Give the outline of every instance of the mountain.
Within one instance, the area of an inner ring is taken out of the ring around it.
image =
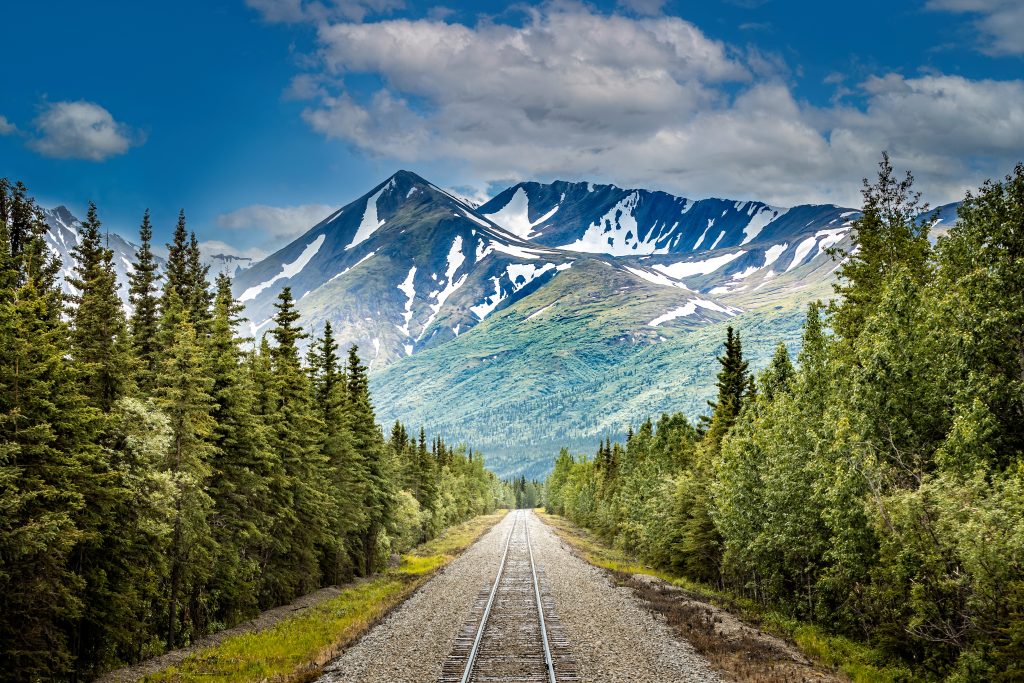
[[[73,293],[66,279],[72,275],[74,263],[72,251],[79,242],[79,231],[82,222],[65,206],[61,205],[53,209],[43,209],[44,219],[49,229],[44,238],[48,247],[53,254],[60,258],[62,266],[58,276],[65,294]],[[134,257],[137,246],[114,232],[106,231],[105,236],[106,246],[114,252],[113,263],[120,286],[118,293],[126,307],[130,307],[128,300],[128,276],[134,266]],[[163,259],[157,258],[158,265],[163,265]]]
[[[478,211],[517,235],[542,245],[570,250],[624,256],[663,254],[687,254],[745,245],[772,234],[777,238],[806,230],[809,225],[821,226],[838,223],[853,211],[830,205],[801,206],[790,209],[770,206],[762,202],[713,199],[692,200],[662,192],[605,185],[558,181],[548,184],[525,182],[509,187],[481,206]]]
[[[209,267],[210,277],[223,273],[232,278],[236,278],[240,272],[250,267],[253,263],[254,259],[248,257],[244,257],[220,253],[213,254],[204,252],[202,256],[202,262]]]
[[[265,332],[275,310],[273,306],[281,287],[290,285],[305,325],[317,331],[326,320],[336,327],[340,344],[359,344],[366,361],[375,371],[426,349],[444,345],[476,328],[482,321],[540,290],[572,269],[609,268],[634,286],[661,280],[661,300],[680,308],[696,297],[694,292],[642,265],[626,265],[604,255],[583,254],[543,247],[521,238],[483,216],[464,201],[408,171],[400,171],[358,199],[334,213],[291,244],[240,274],[234,283],[236,294],[245,307],[254,336]],[[698,313],[699,319],[716,320],[736,314],[731,308],[709,301]],[[600,286],[590,286],[592,296],[601,296]]]

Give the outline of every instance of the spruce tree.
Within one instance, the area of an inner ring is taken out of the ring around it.
[[[295,309],[290,288],[284,287],[278,298],[275,326],[270,332],[276,343],[270,350],[272,366],[273,413],[269,425],[270,446],[281,457],[291,509],[287,511],[287,517],[280,517],[274,533],[287,540],[287,552],[273,559],[271,590],[279,601],[288,600],[311,590],[319,585],[320,573],[318,549],[330,525],[330,500],[326,493],[326,461],[321,450],[323,424],[312,405],[309,380],[300,363],[297,342],[307,336],[297,324],[299,314]]]
[[[216,549],[209,524],[213,502],[208,492],[208,482],[212,472],[211,463],[215,456],[212,388],[214,383],[209,377],[209,364],[194,328],[187,318],[187,311],[174,290],[168,292],[161,322],[161,333],[164,342],[160,370],[156,384],[157,403],[169,418],[171,440],[164,464],[174,483],[173,503],[174,509],[173,529],[168,552],[168,576],[164,592],[165,620],[163,632],[168,648],[174,648],[180,636],[195,635],[204,629],[208,616],[203,610],[199,594],[211,574]]]
[[[718,390],[717,400],[707,402],[712,411],[710,417],[702,416],[702,421],[708,426],[708,437],[717,444],[734,423],[750,393],[750,376],[748,372],[748,363],[743,357],[740,335],[728,325],[724,354],[716,358],[721,367],[717,377],[716,386]]]
[[[346,408],[346,383],[338,365],[337,344],[334,339],[331,324],[326,322],[321,338],[313,343],[309,354],[312,391],[314,402],[319,409],[323,426],[321,450],[326,466],[326,489],[329,500],[329,532],[323,545],[321,562],[324,582],[332,584],[338,583],[351,576],[353,570],[349,548],[356,530],[366,523],[366,517],[361,507],[363,466],[360,456],[354,449]]]
[[[74,276],[68,280],[76,292],[72,299],[74,306],[71,312],[72,328],[72,356],[82,369],[84,393],[104,412],[109,411],[117,399],[128,391],[131,382],[129,344],[123,310],[117,294],[118,285],[113,264],[113,252],[103,246],[96,206],[90,202],[86,221],[82,225],[80,241],[72,251],[75,259]]]
[[[361,572],[365,575],[373,574],[378,564],[377,541],[387,522],[394,503],[394,493],[386,466],[386,457],[384,440],[376,421],[372,404],[370,400],[366,370],[359,359],[357,346],[353,345],[349,350],[346,372],[347,392],[347,411],[355,449],[362,459],[363,508],[368,520],[360,532],[361,544],[357,550]]]
[[[152,230],[148,208],[144,214],[139,232],[140,243],[135,253],[135,265],[129,276],[129,297],[133,310],[129,325],[134,353],[137,363],[137,385],[145,392],[151,391],[158,365],[158,354],[157,337],[159,318],[157,293],[159,277],[157,273],[158,266],[151,250]]]
[[[210,524],[218,552],[209,590],[218,597],[217,611],[222,622],[233,623],[258,611],[259,576],[262,549],[266,547],[273,524],[273,516],[267,505],[272,483],[281,475],[278,462],[269,451],[264,428],[257,418],[256,391],[249,368],[243,362],[242,340],[236,333],[242,307],[233,298],[230,278],[222,274],[218,276],[209,344],[214,426],[212,440],[215,448],[211,462],[210,494],[213,501]]]
[[[208,280],[209,266],[203,264],[201,252],[196,235],[193,231],[190,235],[186,256],[186,277],[188,298],[186,302],[191,321],[197,330],[205,332],[208,326],[211,306],[213,305],[213,296],[210,290],[210,284]]]
[[[189,238],[186,228],[185,214],[183,208],[179,213],[171,244],[166,244],[168,251],[163,289],[161,300],[161,311],[169,306],[169,299],[173,291],[178,298],[182,305],[188,307],[192,301],[188,264]]]
[[[51,257],[43,239],[46,227],[37,208],[19,183],[13,190],[8,182],[0,180],[0,590],[5,604],[0,613],[0,657],[11,680],[49,680],[69,677],[73,662],[67,628],[82,615],[81,579],[71,566],[71,554],[83,536],[80,522],[85,498],[83,490],[94,483],[87,475],[98,455],[94,446],[99,416],[80,392],[78,370],[69,360],[69,330],[61,318],[62,295],[54,280],[59,264]]]

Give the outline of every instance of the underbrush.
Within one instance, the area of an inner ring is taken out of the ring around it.
[[[662,614],[705,657],[740,681],[789,680],[805,680],[802,674],[787,670],[785,660],[766,665],[763,653],[756,653],[758,646],[746,638],[726,643],[715,633],[713,613],[669,598],[652,586],[631,580],[632,575],[640,574],[655,577],[682,590],[687,597],[713,605],[730,613],[746,623],[794,644],[803,654],[821,668],[840,674],[855,683],[907,683],[919,680],[908,669],[885,662],[880,653],[866,645],[829,633],[819,626],[793,619],[776,610],[767,608],[751,600],[643,564],[621,551],[607,545],[587,530],[579,528],[564,518],[538,511],[539,515],[587,562],[612,572],[620,583],[635,588],[654,610]]]
[[[437,538],[421,545],[402,557],[400,564],[374,577],[358,581],[343,588],[340,594],[262,631],[233,636],[216,645],[191,654],[179,664],[146,677],[146,682],[189,681],[197,680],[241,683],[260,681],[302,681],[314,677],[323,665],[337,656],[441,569],[453,560],[504,517],[506,510],[478,517],[450,529]]]

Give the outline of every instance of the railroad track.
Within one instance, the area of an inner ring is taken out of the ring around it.
[[[565,683],[578,680],[574,663],[568,651],[568,645],[560,627],[551,597],[543,588],[542,574],[535,563],[528,525],[528,512],[516,511],[493,584],[481,592],[469,619],[457,638],[452,653],[443,665],[441,681],[447,683],[515,682],[520,683]]]

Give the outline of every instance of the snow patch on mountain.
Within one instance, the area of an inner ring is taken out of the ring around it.
[[[415,287],[414,280],[417,268],[414,264],[410,269],[404,281],[396,287],[406,296],[406,301],[403,313],[404,324],[397,326],[407,340],[411,335],[409,328],[413,313],[412,309],[415,296]],[[412,354],[412,344],[406,344],[405,347],[407,356]]]
[[[430,304],[432,313],[424,325],[418,340],[422,339],[447,299],[465,283],[468,277],[468,273],[464,273],[457,281],[453,278],[466,259],[462,250],[463,240],[462,235],[456,235],[448,254],[444,288],[430,294],[428,298],[434,299],[435,303]]]
[[[569,250],[592,253],[606,253],[617,256],[644,254],[667,253],[668,249],[656,247],[656,242],[652,241],[642,242],[639,237],[638,226],[634,213],[640,197],[639,192],[633,191],[609,209],[607,213],[597,221],[589,225],[584,234],[574,242],[560,247]]]
[[[723,313],[730,316],[736,316],[741,310],[731,307],[725,307],[710,301],[695,298],[690,300],[684,305],[675,309],[671,310],[649,322],[648,325],[652,327],[657,327],[676,318],[689,316],[696,313],[698,307]]]
[[[297,259],[293,262],[284,264],[280,273],[269,280],[249,288],[239,297],[239,301],[244,302],[255,298],[263,291],[280,280],[290,278],[300,273],[315,255],[324,242],[325,234],[320,234],[311,243],[307,245]]]
[[[706,275],[713,272],[744,255],[746,251],[741,250],[736,252],[713,257],[702,260],[676,263],[672,264],[658,264],[652,267],[675,279],[680,280],[685,277],[697,275]]]
[[[770,247],[765,251],[765,262],[763,267],[767,267],[773,265],[789,246],[787,242],[781,244],[777,244]]]
[[[560,206],[557,205],[543,216],[534,221],[529,220],[529,197],[527,192],[523,187],[519,187],[502,209],[489,215],[494,222],[521,238],[528,239],[535,235],[534,227],[551,218],[558,210]]]
[[[785,214],[789,209],[778,209],[770,207],[763,207],[759,212],[752,217],[750,221],[743,229],[744,235],[741,245],[745,245],[755,239],[765,227]],[[752,211],[757,205],[750,201]]]
[[[344,249],[349,250],[356,246],[367,239],[377,230],[385,224],[384,219],[378,220],[377,202],[381,195],[393,185],[394,179],[392,178],[391,182],[383,187],[376,193],[368,198],[361,222],[353,239]]]
[[[629,266],[625,266],[626,270],[632,273],[638,277],[653,284],[684,289],[688,289],[683,283],[669,278],[663,275],[646,270]]]

